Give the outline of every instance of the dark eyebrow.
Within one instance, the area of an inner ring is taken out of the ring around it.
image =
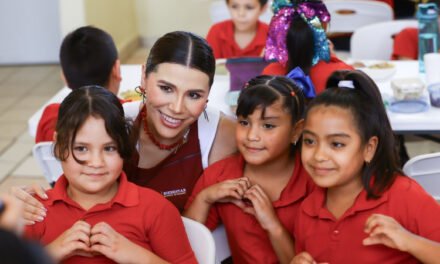
[[[164,80],[158,80],[158,83],[169,86],[174,88],[177,87],[173,84]]]
[[[261,120],[273,120],[280,119],[280,117],[278,116],[265,116],[261,118],[263,119]]]
[[[350,135],[343,133],[336,133],[332,134],[326,135],[327,138],[334,137],[339,137],[350,138]],[[315,136],[316,134],[309,130],[305,129],[303,130],[303,134],[309,134]]]
[[[158,83],[164,85],[174,88],[176,88],[176,85],[173,84],[164,80],[159,80]],[[203,93],[207,92],[206,90],[202,89],[192,89],[188,91],[193,92]]]

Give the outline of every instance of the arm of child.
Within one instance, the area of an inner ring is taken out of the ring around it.
[[[91,229],[91,235],[90,239],[91,247],[91,251],[98,252],[118,263],[164,263],[168,263],[152,252],[132,242],[124,236],[114,230],[111,226],[104,222],[100,222]]]
[[[196,197],[189,207],[184,211],[183,215],[194,220],[204,224],[206,221],[212,204],[216,202],[231,202],[240,207],[240,208],[244,208],[244,204],[242,198],[246,190],[250,187],[250,183],[248,178],[243,177],[238,179],[227,180],[210,186],[201,191]]]
[[[267,232],[273,248],[281,264],[282,263],[289,263],[294,256],[294,240],[279,220],[273,207],[270,198],[266,194],[261,187],[257,185],[253,185],[250,189],[249,188],[243,196],[252,202],[253,207],[245,207],[244,211],[255,216],[264,230]]]
[[[35,184],[27,187],[14,187],[10,188],[9,193],[14,196],[20,200],[24,202],[24,209],[23,216],[26,225],[31,225],[36,223],[34,222],[39,222],[43,220],[46,215],[46,210],[42,204],[37,199],[32,196],[35,194],[42,199],[46,199],[48,198],[46,194],[44,189],[40,186]]]
[[[382,244],[386,246],[407,252],[412,255],[420,261],[424,263],[436,263],[440,258],[440,243],[427,239],[412,233],[407,230],[397,222],[394,218],[380,214],[372,214],[367,220],[365,226],[365,232],[370,236],[364,239],[363,244],[367,246],[370,245]]]
[[[50,256],[57,262],[59,262],[64,259],[73,255],[80,255],[87,256],[91,257],[93,255],[90,252],[90,243],[89,239],[91,226],[86,222],[82,220],[75,222],[73,226],[64,232],[52,242],[45,247]]]

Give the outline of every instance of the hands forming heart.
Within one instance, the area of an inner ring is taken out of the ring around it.
[[[100,222],[93,226],[84,221],[81,220],[76,222],[73,226],[60,235],[60,236],[47,246],[48,251],[56,261],[59,261],[74,255],[78,255],[88,257],[92,257],[101,254],[119,263],[128,261],[128,257],[135,255],[133,254],[125,254],[128,252],[134,252],[137,250],[145,250],[114,230],[111,226],[104,222]]]
[[[272,204],[272,202],[268,196],[259,185],[256,184],[252,185],[248,178],[244,177],[236,179],[228,180],[218,183],[207,188],[203,191],[204,199],[208,204],[212,204],[216,202],[228,203],[232,203],[243,210],[244,213],[250,214],[256,217],[263,229],[267,230],[280,225],[279,221]]]

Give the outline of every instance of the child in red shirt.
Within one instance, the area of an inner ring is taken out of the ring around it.
[[[373,80],[361,71],[340,71],[330,77],[326,90],[311,101],[306,110],[301,153],[303,165],[318,187],[302,202],[295,227],[295,245],[297,254],[291,263],[430,263],[436,263],[440,258],[440,214],[440,205],[416,182],[403,174],[399,167],[394,141],[394,137],[379,90]]]
[[[262,74],[275,75],[288,75],[290,71],[299,66],[311,79],[315,89],[309,93],[305,93],[307,98],[311,98],[323,91],[328,78],[334,71],[342,69],[353,69],[353,68],[337,58],[330,50],[329,42],[325,33],[326,26],[330,21],[330,15],[325,5],[322,1],[301,1],[295,4],[285,4],[286,1],[281,1],[274,0],[273,5],[274,15],[271,21],[266,45],[265,56],[266,60],[276,60],[276,62],[270,64],[263,70]]]
[[[61,104],[56,128],[55,155],[61,162],[64,173],[56,183],[54,188],[47,192],[48,199],[39,201],[47,208],[47,214],[44,220],[26,228],[25,235],[29,238],[38,240],[44,244],[49,253],[57,262],[70,263],[197,263],[187,238],[181,218],[177,209],[160,194],[152,190],[130,183],[122,169],[124,159],[130,158],[132,151],[129,136],[130,127],[125,120],[124,111],[117,97],[103,87],[95,86],[87,86],[73,90]]]
[[[209,31],[206,38],[213,50],[215,58],[248,57],[262,56],[268,30],[268,25],[258,20],[260,15],[267,9],[267,0],[226,0],[227,5],[232,18],[232,19],[220,22],[212,26]]]
[[[70,33],[65,37],[61,45],[60,52],[60,61],[63,80],[70,89],[76,89],[82,86],[89,85],[99,85],[108,89],[115,94],[118,93],[121,80],[120,63],[116,46],[111,36],[106,32],[100,29],[90,26],[81,27]],[[52,141],[58,115],[59,103],[54,103],[45,107],[37,127],[35,142]]]
[[[236,131],[236,140],[240,153],[209,166],[198,181],[188,202],[184,215],[205,224],[208,228],[214,229],[221,221],[225,227],[234,263],[284,263],[293,257],[293,241],[291,236],[294,228],[297,209],[300,203],[313,187],[299,161],[299,154],[295,146],[301,135],[303,121],[304,99],[301,89],[292,81],[283,76],[258,76],[251,80],[239,96],[237,110],[238,125]]]
[[[418,57],[418,28],[406,28],[395,35],[393,45],[393,50],[392,59],[399,60],[416,60]]]

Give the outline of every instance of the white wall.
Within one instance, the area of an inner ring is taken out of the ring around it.
[[[9,1],[3,0],[0,3],[0,64],[50,63],[58,62],[58,49],[62,39],[59,21],[59,4],[58,0],[13,0]]]
[[[184,30],[193,32],[202,36],[206,35],[210,27],[211,23],[209,16],[209,8],[212,0],[136,0],[138,24],[139,33],[144,43],[149,47],[158,38],[168,32],[178,30]]]

